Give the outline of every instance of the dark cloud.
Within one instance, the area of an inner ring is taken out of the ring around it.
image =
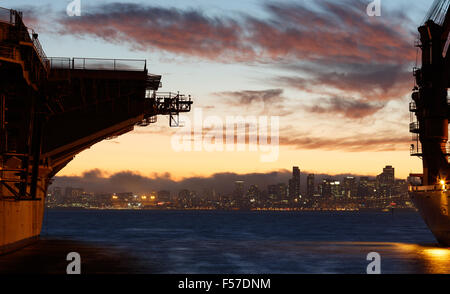
[[[251,41],[259,46],[263,52],[273,58],[282,58],[288,56],[293,56],[300,60],[320,61],[324,60],[331,61],[364,63],[375,62],[397,64],[399,60],[414,60],[415,52],[412,45],[413,35],[406,25],[412,24],[404,14],[396,12],[390,12],[385,9],[381,18],[367,17],[366,11],[367,1],[349,0],[334,2],[322,0],[312,2],[308,2],[313,8],[306,7],[304,3],[272,3],[265,6],[271,17],[268,21],[252,18],[247,19],[250,25]]]
[[[63,186],[82,187],[87,190],[93,192],[131,192],[142,193],[167,189],[174,191],[185,189],[194,190],[200,192],[207,190],[216,189],[217,192],[227,193],[232,191],[234,187],[234,182],[238,180],[243,180],[249,183],[256,184],[264,188],[271,183],[286,182],[290,175],[288,171],[279,171],[267,173],[253,173],[240,175],[235,173],[218,173],[208,177],[190,177],[177,181],[173,179],[167,174],[155,174],[149,177],[144,176],[138,173],[130,171],[125,171],[109,175],[99,170],[93,170],[84,173],[82,176],[56,176],[52,185],[53,187],[58,186]]]
[[[211,94],[222,98],[221,102],[227,106],[232,106],[233,108],[229,111],[235,111],[237,115],[242,115],[242,108],[252,109],[252,115],[271,115],[284,116],[292,114],[293,110],[286,106],[287,98],[283,96],[284,90],[282,89],[269,89],[265,90],[256,90],[229,91],[214,93]]]
[[[343,63],[332,66],[320,64],[313,66],[305,66],[289,67],[298,72],[302,71],[309,74],[306,76],[286,76],[278,77],[277,81],[286,86],[306,92],[332,96],[336,95],[336,91],[362,99],[370,101],[384,101],[400,99],[410,92],[412,87],[412,80],[408,65],[402,64],[397,65],[383,64],[347,64]]]
[[[181,10],[174,8],[163,8],[131,3],[113,3],[111,4],[101,4],[90,9],[86,9],[82,16],[69,18],[65,17],[60,19],[61,29],[59,33],[82,36],[94,36],[110,42],[124,44],[139,50],[159,49],[177,54],[182,54],[215,60],[223,58],[232,58],[233,60],[254,59],[254,51],[249,44],[241,41],[243,29],[239,22],[230,18],[215,18],[206,16],[202,12],[193,10]]]
[[[255,103],[260,103],[260,102],[272,104],[270,103],[279,103],[284,101],[286,99],[282,95],[284,90],[280,89],[268,89],[270,90],[252,91],[248,90],[240,91],[231,91],[216,93],[215,94],[222,97],[229,98],[224,103],[236,106],[244,106],[251,105]]]
[[[62,18],[58,21],[61,25],[60,33],[83,36],[95,36],[110,42],[121,43],[143,50],[156,49],[214,60],[227,61],[246,61],[250,62],[291,58],[311,61],[330,60],[345,62],[363,62],[372,61],[393,64],[397,64],[399,60],[413,60],[415,52],[411,45],[412,32],[406,28],[411,22],[402,14],[385,11],[382,18],[367,17],[365,1],[351,0],[340,1],[338,5],[326,0],[320,0],[313,3],[270,3],[263,6],[269,16],[267,19],[259,19],[247,14],[242,14],[238,17],[210,17],[197,10],[182,10],[175,8],[164,8],[140,4],[124,3],[102,4],[86,9],[81,17]]]
[[[108,176],[103,172],[99,170],[87,171],[81,176],[56,176],[50,189],[54,187],[78,187],[90,192],[101,193],[125,192],[146,193],[153,191],[166,190],[176,193],[183,189],[187,189],[201,193],[213,189],[219,193],[231,193],[234,188],[234,182],[239,180],[244,182],[246,188],[255,183],[262,190],[266,190],[268,185],[282,183],[287,184],[292,175],[290,171],[286,170],[275,171],[266,173],[250,173],[246,174],[226,173],[218,173],[208,177],[193,177],[187,178],[177,181],[170,178],[170,175],[155,175],[147,177],[131,171],[125,171],[114,174]],[[319,174],[315,176],[317,182],[324,178],[333,178],[340,179],[351,174],[333,175]],[[301,180],[305,184],[308,172],[302,171]]]
[[[374,114],[383,108],[385,106],[382,104],[372,104],[367,102],[350,99],[342,98],[340,97],[324,98],[319,105],[315,105],[310,107],[307,107],[310,112],[317,113],[322,113],[328,115],[332,115],[336,114],[350,119],[360,119]]]
[[[280,145],[291,146],[297,149],[319,149],[331,151],[362,152],[373,152],[396,151],[403,151],[407,152],[411,143],[411,139],[409,136],[401,135],[397,136],[394,134],[386,134],[356,134],[353,136],[337,138],[322,136],[324,137],[312,137],[307,135],[285,136],[281,136],[279,140]]]
[[[336,91],[343,91],[360,99],[372,101],[384,101],[398,99],[406,94],[411,88],[411,75],[408,69],[417,56],[413,44],[415,37],[413,22],[402,12],[383,9],[383,17],[369,17],[366,13],[367,1],[357,0],[346,0],[335,2],[328,0],[321,0],[312,2],[294,2],[288,3],[270,2],[262,5],[267,14],[267,18],[256,18],[249,14],[244,13],[237,15],[211,17],[200,11],[192,9],[182,10],[171,7],[165,8],[142,4],[124,3],[100,4],[86,8],[81,17],[65,17],[58,20],[60,26],[59,33],[80,36],[94,36],[110,42],[123,44],[138,50],[157,50],[221,62],[268,62],[295,71],[287,75],[272,79],[280,85],[322,95],[337,96]],[[243,102],[249,101],[258,93],[242,92],[240,97]]]

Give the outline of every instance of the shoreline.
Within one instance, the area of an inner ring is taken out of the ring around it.
[[[101,208],[93,207],[95,208],[81,207],[46,207],[46,210],[95,210],[118,211],[206,211],[229,212],[391,212],[391,209],[381,208],[370,208],[348,209],[290,209],[278,208],[256,209],[247,210],[235,209],[226,209],[204,208],[192,208],[188,209],[170,208],[149,208],[145,209],[115,208]],[[393,211],[417,211],[417,208],[394,208]]]

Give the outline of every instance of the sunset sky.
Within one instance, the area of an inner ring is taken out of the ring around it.
[[[26,24],[36,29],[47,56],[148,59],[149,72],[163,75],[161,91],[176,91],[193,95],[194,108],[201,108],[204,117],[216,115],[224,120],[227,115],[280,116],[280,145],[278,161],[260,162],[260,152],[209,152],[205,151],[175,152],[171,146],[171,136],[178,130],[169,128],[168,118],[159,116],[157,124],[135,130],[116,139],[102,142],[76,156],[58,175],[78,175],[93,169],[100,169],[106,175],[124,171],[131,171],[150,177],[166,174],[173,179],[196,176],[205,177],[222,172],[249,173],[262,173],[299,166],[302,171],[331,174],[347,173],[377,175],[387,163],[396,167],[396,177],[404,178],[411,172],[421,172],[421,160],[409,156],[410,143],[408,105],[413,84],[412,68],[416,61],[416,32],[433,0],[402,1],[382,1],[382,16],[370,18],[366,13],[367,0],[271,1],[242,0],[216,1],[207,0],[121,1],[105,1],[81,0],[81,16],[68,17],[65,10],[69,1],[25,1],[0,1],[0,6],[22,10]],[[193,120],[193,112],[186,116]]]

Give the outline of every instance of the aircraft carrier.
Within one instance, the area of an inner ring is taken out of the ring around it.
[[[146,60],[47,57],[38,39],[38,34],[24,24],[21,12],[15,10],[0,8],[0,254],[8,252],[25,245],[37,239],[41,232],[46,192],[53,176],[71,161],[76,154],[103,140],[113,138],[133,130],[136,125],[144,127],[156,121],[158,115],[168,115],[171,126],[178,126],[178,113],[190,111],[192,103],[191,97],[175,93],[162,93],[157,91],[161,86],[161,76],[148,73]]]
[[[421,157],[423,165],[423,174],[411,174],[411,179],[418,179],[412,182],[409,188],[411,197],[424,220],[440,244],[444,246],[450,246],[450,218],[449,214],[450,186],[450,168],[448,160],[450,153],[448,142],[448,130],[450,101],[448,97],[447,90],[450,84],[450,41],[449,37],[450,27],[450,0],[436,0],[422,24],[418,29],[420,35],[417,45],[421,52],[421,68],[414,68],[415,84],[410,105],[411,118],[410,131],[413,135],[414,142],[411,146],[411,155]]]

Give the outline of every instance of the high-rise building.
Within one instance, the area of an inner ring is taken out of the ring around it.
[[[387,167],[383,168],[383,172],[377,177],[379,177],[379,181],[381,184],[390,185],[390,186],[394,185],[395,181],[395,169],[391,166],[385,166]]]
[[[278,183],[280,184],[273,185],[269,185],[268,188],[268,195],[269,201],[274,202],[280,202],[286,200],[287,200],[287,193],[288,187],[283,183]]]
[[[235,187],[233,193],[233,198],[234,206],[241,207],[244,203],[244,181],[235,181]]]
[[[300,195],[300,171],[299,167],[294,166],[293,169],[293,182],[296,196]]]
[[[278,194],[279,192],[278,185],[268,185],[268,189],[267,187],[268,193],[268,200],[272,202],[277,201],[278,201]]]
[[[358,193],[357,191],[358,197],[364,198],[369,196],[369,185],[368,187],[369,178],[367,177],[360,177],[358,185]]]
[[[324,198],[328,198],[332,196],[331,185],[332,181],[333,183],[334,181],[330,179],[324,179],[320,185],[319,186],[319,192],[320,196]]]
[[[346,198],[352,198],[357,196],[357,191],[358,187],[357,186],[355,177],[345,177],[343,183],[343,196]]]
[[[289,197],[291,201],[298,198],[300,195],[300,171],[299,167],[295,166],[294,165],[292,173],[292,177],[289,181],[288,189],[289,191]]]
[[[387,197],[392,196],[395,183],[395,171],[393,167],[391,166],[386,166],[381,174],[377,176],[376,181],[377,179],[377,195],[381,197]]]
[[[246,196],[246,198],[250,204],[250,205],[254,207],[261,203],[261,193],[257,185],[251,185],[248,190]]]
[[[289,178],[287,189],[287,193],[288,197],[291,202],[296,201],[294,200],[298,198],[298,194],[296,197],[296,190],[294,180],[292,177],[290,180]]]
[[[315,188],[315,175],[313,174],[309,174],[307,177],[307,198],[310,199],[314,196]]]
[[[368,197],[373,197],[377,195],[377,180],[375,179],[370,179],[367,181],[368,193]]]
[[[331,195],[336,198],[338,198],[342,197],[342,189],[341,182],[339,181],[332,181],[330,184]]]
[[[244,181],[235,181],[235,187],[234,192],[238,194],[240,195],[238,196],[242,196],[243,195],[244,187]]]
[[[278,184],[278,191],[279,200],[284,202],[288,200],[288,196],[287,191],[288,193],[288,188],[286,184],[285,183],[282,183]]]

